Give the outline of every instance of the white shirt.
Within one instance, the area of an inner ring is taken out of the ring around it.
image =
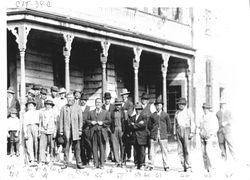
[[[19,120],[17,117],[11,118],[13,117],[9,117],[7,120],[8,124],[8,131],[13,130],[17,130],[18,131],[20,127]]]
[[[39,111],[37,110],[30,110],[32,111],[28,111],[24,113],[24,125],[26,126],[32,124],[39,124]]]
[[[105,110],[107,110],[108,112],[110,105],[111,104],[106,105],[105,103]]]
[[[186,107],[181,111],[182,110],[178,111],[178,112],[175,117],[179,126],[182,127],[191,127],[191,132],[195,132],[195,129],[194,116],[192,112],[193,111],[191,111]]]
[[[84,106],[80,106],[82,110],[82,112],[84,112],[86,108],[86,103]]]

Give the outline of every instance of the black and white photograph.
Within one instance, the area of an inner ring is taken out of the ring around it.
[[[1,45],[1,98],[0,115],[1,119],[0,140],[1,179],[39,179],[43,180],[58,179],[159,179],[250,179],[249,108],[249,69],[250,1],[215,3],[170,3],[163,1],[140,1],[133,3],[129,1],[101,1],[95,0],[91,2],[74,0],[10,0],[3,7],[1,24],[3,33]]]

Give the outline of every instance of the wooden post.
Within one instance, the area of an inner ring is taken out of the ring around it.
[[[106,65],[108,58],[108,51],[110,46],[110,42],[106,41],[101,41],[102,50],[103,50],[101,54],[100,55],[100,60],[102,64],[102,97],[104,97],[104,94],[107,90],[107,78],[106,69]]]
[[[169,54],[164,53],[162,54],[163,62],[163,63],[161,67],[162,74],[163,80],[163,102],[164,104],[163,109],[166,113],[167,111],[167,77],[166,79],[167,75],[168,63],[170,56]]]
[[[134,76],[134,100],[135,104],[137,102],[139,102],[139,90],[138,75],[139,65],[140,61],[140,57],[142,50],[140,47],[137,47],[133,48],[133,49],[135,57],[133,60]]]
[[[193,76],[192,76],[193,74],[192,59],[187,59],[188,68],[187,69],[187,97],[188,107],[193,110],[193,90],[192,92],[193,86]]]
[[[23,25],[21,25],[17,27],[9,27],[8,29],[14,34],[16,38],[16,42],[18,43],[18,46],[20,54],[20,80],[21,85],[20,89],[21,93],[20,92],[21,97],[20,98],[21,102],[20,119],[21,126],[20,133],[21,146],[20,147],[21,156],[23,156],[25,157],[24,142],[23,133],[23,118],[25,111],[26,96],[25,98],[26,90],[25,71],[25,55],[27,40],[28,35],[31,28],[27,26]],[[27,163],[26,157],[25,159],[24,157],[24,162]],[[22,153],[23,151],[24,153]],[[19,30],[16,30],[17,29]]]
[[[65,58],[65,87],[68,93],[70,90],[70,76],[69,63],[70,59],[71,49],[72,48],[71,45],[73,41],[74,37],[72,34],[63,34],[64,39],[65,43],[65,46],[63,48],[63,54]]]

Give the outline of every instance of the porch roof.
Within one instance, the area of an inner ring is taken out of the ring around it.
[[[129,47],[140,46],[142,47],[142,49],[150,52],[161,53],[168,53],[171,55],[176,57],[187,58],[193,57],[195,54],[195,49],[190,46],[183,44],[166,40],[166,39],[155,37],[144,34],[138,32],[125,30],[121,28],[114,27],[103,23],[98,23],[87,20],[69,16],[66,16],[60,13],[54,13],[42,10],[13,8],[14,9],[7,9],[7,26],[15,26],[24,23],[32,28],[61,34],[66,33],[70,33],[81,38],[85,38],[90,40],[99,41],[107,40],[111,42],[111,44],[115,44]]]

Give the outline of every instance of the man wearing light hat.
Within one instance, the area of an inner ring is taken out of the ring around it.
[[[58,106],[59,112],[63,106],[67,104],[66,91],[66,89],[64,88],[60,88],[58,93],[59,95]]]
[[[221,150],[221,155],[224,160],[227,160],[228,156],[227,158],[226,146],[227,146],[234,160],[235,158],[234,145],[232,137],[232,130],[231,126],[232,122],[232,115],[231,111],[226,108],[226,102],[223,98],[220,102],[220,109],[216,114],[218,121],[219,125],[219,129],[217,133],[218,136],[219,146]]]
[[[24,113],[23,126],[24,136],[27,149],[28,161],[29,159],[30,166],[35,166],[38,161],[38,140],[39,122],[39,111],[36,110],[36,103],[34,99],[28,99],[26,103],[27,112]]]
[[[59,124],[60,129],[59,131],[61,136],[64,135],[65,137],[65,143],[66,145],[64,155],[64,161],[65,159],[64,165],[60,168],[64,169],[68,167],[69,161],[69,152],[71,144],[71,142],[74,149],[74,152],[76,160],[77,168],[79,169],[83,169],[84,167],[82,164],[80,154],[80,141],[82,134],[82,111],[79,105],[75,103],[75,99],[74,94],[70,93],[67,95],[67,99],[68,103],[64,106],[61,108],[60,115],[60,126]]]
[[[130,93],[125,87],[120,94],[123,100],[122,106],[122,110],[125,114],[125,120],[127,120],[132,116],[133,112],[134,109],[133,104],[128,98],[128,97]],[[131,161],[130,159],[131,157],[131,148],[132,148],[130,144],[125,144],[124,156],[124,160]],[[129,136],[129,134],[125,134],[125,136]]]
[[[177,103],[179,107],[179,110],[175,113],[174,122],[174,135],[177,135],[178,145],[178,153],[181,160],[181,163],[184,169],[184,171],[185,173],[188,169],[191,170],[191,166],[189,158],[190,150],[190,144],[189,146],[190,141],[194,135],[195,134],[196,126],[194,120],[194,116],[191,110],[190,110],[186,107],[187,103],[185,98],[180,98],[178,102]]]
[[[13,87],[9,87],[7,91],[7,116],[11,115],[10,114],[10,109],[16,109],[17,111],[17,116],[19,117],[20,106],[19,102],[15,96],[15,92]]]
[[[199,127],[200,131],[199,135],[200,135],[201,142],[201,146],[202,154],[205,170],[210,174],[214,169],[215,164],[219,157],[217,157],[218,153],[218,146],[217,135],[216,135],[218,128],[218,126],[215,114],[214,115],[211,111],[212,107],[207,103],[203,103],[202,108],[203,110],[203,114],[201,118]]]

